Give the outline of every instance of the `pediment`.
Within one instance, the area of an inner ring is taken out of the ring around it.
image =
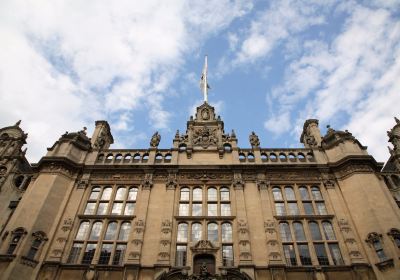
[[[191,246],[191,250],[194,252],[203,253],[211,253],[215,252],[219,250],[219,247],[215,246],[211,241],[207,240],[199,240],[192,248]]]

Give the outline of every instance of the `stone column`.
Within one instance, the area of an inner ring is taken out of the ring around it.
[[[261,209],[264,222],[264,226],[266,235],[266,239],[268,254],[268,262],[270,266],[283,266],[284,264],[279,244],[277,235],[276,226],[273,215],[272,206],[273,205],[271,201],[268,193],[268,189],[269,183],[262,180],[257,183],[259,189],[262,209]]]
[[[234,175],[234,185],[236,201],[237,220],[238,230],[239,254],[239,265],[253,265],[252,258],[248,226],[247,221],[247,216],[245,207],[244,192],[244,183],[239,172]]]

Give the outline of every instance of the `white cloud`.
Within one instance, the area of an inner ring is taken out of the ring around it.
[[[348,129],[365,145],[369,145],[369,151],[379,160],[386,160],[388,156],[386,145],[386,130],[393,126],[393,118],[399,111],[395,104],[400,104],[400,83],[398,79],[400,73],[400,20],[392,15],[388,9],[374,9],[359,5],[354,5],[341,33],[334,40],[330,45],[318,41],[306,42],[304,48],[304,54],[290,64],[284,84],[274,90],[271,97],[277,108],[274,112],[280,112],[282,107],[288,110],[294,110],[299,102],[309,99],[302,111],[298,112],[294,119],[303,119],[313,117],[320,119],[322,125],[335,121],[339,129]],[[266,127],[277,134],[282,131]],[[345,124],[341,115],[346,116]],[[295,130],[297,139],[298,126]],[[299,126],[303,124],[294,123]]]
[[[6,126],[22,118],[25,130],[29,132],[29,158],[37,161],[44,153],[44,147],[49,146],[67,129],[79,129],[84,125],[91,127],[94,120],[100,118],[115,119],[116,131],[132,129],[131,111],[144,107],[148,109],[148,118],[152,126],[158,129],[167,128],[171,113],[162,108],[165,92],[176,77],[183,63],[184,55],[191,52],[208,37],[224,29],[236,18],[242,16],[252,8],[252,4],[247,1],[198,1],[194,2],[180,1],[124,1],[113,2],[101,1],[33,1],[11,0],[1,2],[0,13],[0,36],[5,43],[0,48],[0,101],[3,107],[0,113],[1,125]]]
[[[285,0],[281,1],[273,1],[267,9],[259,13],[258,17],[250,23],[250,28],[247,29],[242,36],[242,40],[239,52],[235,54],[236,56],[234,63],[242,63],[253,62],[262,57],[268,56],[275,47],[284,40],[303,31],[309,27],[315,25],[319,25],[324,23],[325,19],[323,11],[332,5],[334,1],[300,1]]]

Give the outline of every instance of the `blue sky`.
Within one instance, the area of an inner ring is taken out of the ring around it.
[[[394,125],[394,116],[400,117],[400,1],[393,0],[349,1],[239,1],[218,0],[212,1],[30,1],[9,0],[0,3],[0,76],[0,126],[9,126],[21,118],[23,128],[28,134],[28,158],[36,162],[65,131],[77,131],[86,125],[91,135],[95,120],[104,119],[109,121],[115,141],[113,148],[147,148],[152,134],[157,130],[162,136],[160,148],[170,148],[176,130],[185,131],[186,123],[196,106],[202,103],[199,82],[205,54],[208,54],[210,94],[209,100],[224,121],[226,131],[235,130],[241,148],[249,147],[248,136],[253,130],[259,135],[262,148],[300,147],[299,138],[304,121],[308,118],[318,118],[323,135],[328,124],[335,128],[352,132],[377,160],[384,161],[389,157],[386,131]]]

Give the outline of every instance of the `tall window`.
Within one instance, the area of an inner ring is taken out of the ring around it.
[[[84,212],[85,215],[133,215],[136,202],[137,193],[138,189],[135,187],[130,187],[120,186],[116,188],[115,193],[113,187],[101,187],[97,186],[92,188],[92,189],[85,207]]]
[[[233,266],[233,233],[231,221],[232,219],[232,213],[230,201],[230,191],[228,187],[222,186],[199,186],[197,185],[192,187],[184,186],[179,190],[179,205],[177,211],[179,222],[177,226],[177,232],[175,260],[175,266],[186,266],[187,250],[201,240],[208,240],[217,245],[220,249],[224,266]]]
[[[209,223],[208,226],[208,232],[207,237],[209,241],[213,241],[214,242],[218,241],[218,225],[215,223]]]
[[[192,226],[192,233],[191,231],[192,237],[192,241],[195,242],[196,242],[202,239],[202,225],[199,223],[193,223]]]
[[[180,191],[180,200],[178,210],[178,215],[181,216],[230,216],[232,215],[231,211],[230,196],[229,189],[225,187],[220,187],[219,192],[217,187],[202,188],[197,186],[193,188],[182,187]],[[203,201],[203,194],[206,199]]]
[[[33,239],[32,242],[31,246],[26,256],[29,259],[33,260],[35,257],[41,246],[43,242],[48,240],[44,232],[39,231],[32,234]]]
[[[122,265],[125,254],[131,228],[131,222],[114,220],[107,223],[102,221],[82,221],[75,236],[75,237],[67,262],[73,264],[77,263],[88,264],[92,264],[96,250],[99,250],[99,257],[98,264],[109,265]]]
[[[366,241],[367,242],[370,244],[375,251],[378,258],[380,262],[387,260],[387,257],[384,251],[382,244],[382,235],[374,232],[369,234],[368,235]]]
[[[11,236],[11,240],[8,247],[7,252],[8,255],[11,255],[15,253],[16,249],[17,248],[20,241],[26,232],[23,228],[17,228],[17,229],[13,231]]]

